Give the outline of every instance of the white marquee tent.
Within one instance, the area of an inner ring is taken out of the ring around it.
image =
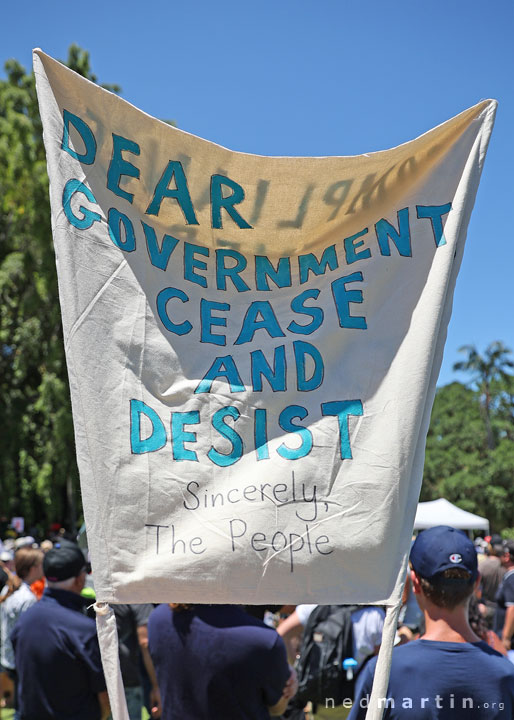
[[[489,533],[489,521],[485,518],[479,516],[461,509],[443,498],[432,501],[419,503],[417,509],[414,527],[415,530],[425,529],[439,525],[448,525],[459,529],[468,530],[483,530],[485,535]]]

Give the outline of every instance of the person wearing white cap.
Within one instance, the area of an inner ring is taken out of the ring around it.
[[[30,536],[23,536],[16,539],[14,545],[15,549],[18,550],[24,547],[33,547],[36,543],[34,537]]]

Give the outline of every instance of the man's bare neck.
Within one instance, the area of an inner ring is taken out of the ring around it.
[[[449,642],[466,643],[480,642],[480,638],[474,633],[469,624],[467,613],[467,607],[460,606],[452,610],[431,605],[430,607],[424,610],[426,630],[423,639],[428,640]]]

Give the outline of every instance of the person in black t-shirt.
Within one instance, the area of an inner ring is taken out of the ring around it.
[[[140,653],[151,684],[150,701],[152,709],[152,717],[160,717],[160,696],[154,669],[148,648],[148,637],[147,626],[150,615],[154,608],[152,604],[147,603],[143,604],[113,604],[112,608],[116,617],[119,646],[120,666],[130,720],[140,720],[143,707],[143,691],[141,683],[140,664]]]

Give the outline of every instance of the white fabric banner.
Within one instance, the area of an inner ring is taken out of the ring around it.
[[[425,439],[464,240],[497,105],[486,100],[420,137],[394,149],[353,157],[263,157],[233,152],[162,123],[74,73],[38,50],[34,62],[51,186],[52,219],[83,502],[98,601],[107,602],[378,603],[393,606],[399,601],[422,475]]]

